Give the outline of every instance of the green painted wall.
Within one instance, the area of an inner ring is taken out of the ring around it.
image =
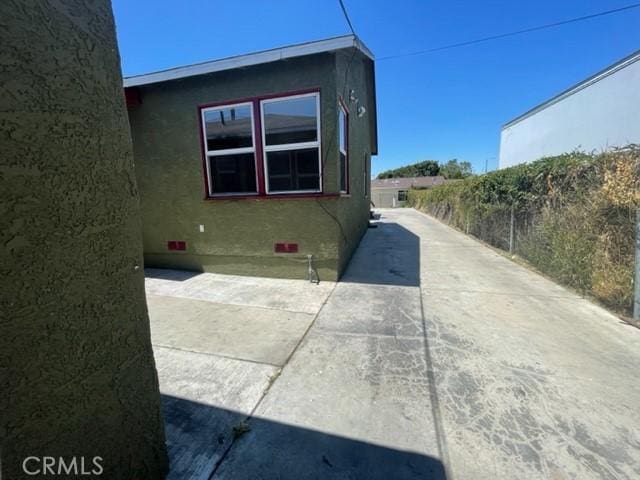
[[[321,127],[325,193],[338,193],[337,97],[337,57],[332,52],[145,86],[141,87],[142,105],[129,109],[143,221],[145,262],[148,266],[182,268],[232,274],[298,278],[307,278],[307,254],[312,254],[322,280],[336,280],[346,262],[346,256],[356,247],[368,217],[359,203],[343,198],[286,199],[240,199],[205,201],[197,106],[205,104],[319,87],[321,98]],[[272,249],[275,242],[299,243],[299,254],[275,254]],[[168,252],[167,240],[183,240],[187,242],[187,252]],[[346,247],[338,222],[350,221]],[[199,224],[205,226],[205,232],[199,232]],[[354,212],[344,215],[356,204]]]
[[[340,256],[339,267],[342,272],[345,268],[367,227],[369,219],[370,201],[370,179],[372,150],[376,141],[375,134],[376,113],[373,62],[361,53],[351,49],[336,52],[337,83],[336,88],[337,96],[343,100],[349,111],[348,153],[349,161],[349,196],[339,199],[338,218],[343,228],[344,235],[340,244]],[[361,105],[366,111],[362,117],[358,117],[357,110]],[[353,91],[357,101],[350,100],[350,91]]]
[[[89,469],[94,456],[102,457],[103,479],[163,479],[167,466],[157,378],[153,360],[145,298],[137,191],[111,7],[109,0],[40,2],[5,0],[0,3],[0,80],[0,124],[2,152],[0,159],[0,275],[2,279],[0,353],[0,454],[3,479],[38,478],[21,472],[25,456],[78,457],[85,457]],[[29,463],[32,472],[39,463]]]

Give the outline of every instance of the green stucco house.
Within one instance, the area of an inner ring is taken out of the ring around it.
[[[235,274],[308,279],[309,255],[320,280],[338,280],[368,226],[370,199],[370,161],[377,152],[377,124],[373,55],[356,36],[349,35],[125,78],[124,83],[133,141],[135,166],[141,203],[145,265],[149,266]]]

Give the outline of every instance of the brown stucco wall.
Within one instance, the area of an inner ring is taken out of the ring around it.
[[[345,252],[353,250],[359,240],[358,234],[348,234],[348,249],[344,248],[339,221],[352,221],[351,217],[339,218],[339,209],[345,210],[352,207],[338,198],[225,200],[205,201],[197,105],[316,88],[320,88],[322,151],[324,170],[324,194],[338,193],[338,174],[336,60],[335,53],[325,53],[141,87],[142,105],[129,109],[143,218],[145,260],[147,265],[210,271],[232,274],[300,278],[307,277],[306,254],[312,254],[322,280],[336,280],[344,264]],[[274,242],[299,243],[299,254],[274,254]],[[186,252],[169,252],[166,245],[168,240],[184,240],[187,244]],[[357,231],[362,231],[363,209],[358,207]],[[205,225],[205,232],[199,232],[199,225]]]
[[[102,457],[103,479],[161,479],[167,467],[157,378],[153,360],[145,299],[138,201],[111,6],[108,0],[85,2],[30,2],[6,0],[0,3],[0,82],[0,124],[2,151],[0,170],[0,275],[2,279],[0,353],[0,451],[3,479],[48,477],[21,474],[24,456],[85,457],[88,469],[94,456]],[[42,465],[32,461],[31,470]]]

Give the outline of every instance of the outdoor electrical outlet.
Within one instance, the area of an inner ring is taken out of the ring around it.
[[[201,233],[205,231],[204,225],[202,224],[199,225],[199,230]]]

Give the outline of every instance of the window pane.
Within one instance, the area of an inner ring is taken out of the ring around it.
[[[269,191],[274,192],[305,190],[320,190],[319,159],[317,147],[311,149],[306,149],[271,152],[267,152],[267,159]]]
[[[317,108],[315,96],[267,102],[263,104],[265,136],[265,145],[277,145],[317,141]]]
[[[346,139],[345,135],[346,121],[346,117],[344,111],[339,107],[339,117],[338,121],[339,127],[339,149],[346,152]]]
[[[398,200],[401,201],[405,201],[407,200],[407,196],[408,192],[406,191],[401,191],[403,190],[399,191],[398,192]]]
[[[211,176],[212,194],[229,193],[257,193],[256,180],[255,161],[253,153],[244,154],[225,155],[209,157],[209,163]]]
[[[340,159],[340,189],[343,193],[347,191],[347,187],[346,183],[347,179],[346,162],[346,158],[345,153],[341,152],[339,153]]]
[[[207,148],[209,151],[248,147],[253,147],[252,134],[252,119],[251,106],[247,105],[232,107],[225,107],[204,111]]]

